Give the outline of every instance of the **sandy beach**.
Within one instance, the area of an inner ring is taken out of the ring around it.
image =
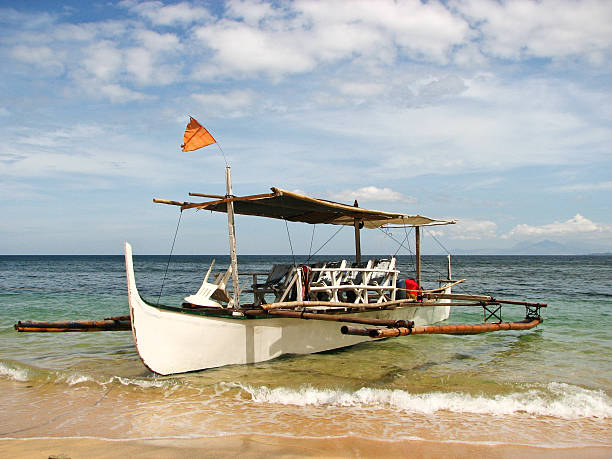
[[[224,457],[228,456],[251,457],[410,457],[435,458],[441,457],[464,458],[508,458],[512,457],[533,458],[606,458],[612,456],[612,448],[600,447],[547,448],[517,445],[484,445],[449,442],[407,441],[395,442],[376,441],[357,438],[303,439],[269,436],[232,436],[220,438],[139,440],[106,440],[87,438],[1,439],[0,444],[0,456],[5,457],[36,458],[47,457],[60,459],[71,458],[102,458],[119,457],[142,458]]]

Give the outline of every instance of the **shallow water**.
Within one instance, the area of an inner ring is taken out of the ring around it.
[[[0,437],[25,438],[44,436],[90,436],[104,438],[199,437],[229,434],[272,434],[303,437],[349,436],[385,440],[417,439],[559,446],[612,445],[612,339],[612,257],[533,257],[455,256],[453,263],[453,277],[470,279],[454,292],[484,293],[503,298],[525,299],[549,303],[542,326],[527,332],[502,332],[471,336],[409,336],[313,355],[284,357],[265,363],[227,367],[168,377],[153,376],[140,362],[129,332],[34,334],[14,332],[12,325],[19,319],[91,319],[128,314],[123,257],[108,256],[60,257],[5,256],[0,260]],[[195,292],[212,257],[174,256],[164,283],[161,303],[179,303],[183,295]],[[167,263],[167,257],[135,256],[136,280],[144,297],[157,302]],[[240,257],[243,271],[266,271],[273,263],[292,262],[291,257]],[[443,278],[445,257],[424,257],[424,278]],[[453,309],[449,323],[473,323],[482,321],[482,310]],[[522,307],[504,307],[504,320],[521,319],[525,312]],[[408,273],[413,269],[411,257],[399,257],[400,269]],[[228,259],[216,256],[219,270],[227,266]]]

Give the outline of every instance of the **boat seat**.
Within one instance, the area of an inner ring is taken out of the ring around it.
[[[389,271],[395,269],[395,258],[390,259],[385,259],[375,260],[373,267],[376,271],[374,271],[370,279],[370,285],[381,285],[388,279],[389,275]]]
[[[350,268],[365,269],[370,269],[374,260],[370,260],[366,262],[355,262],[351,263],[349,270],[347,271],[345,276],[341,281],[342,284],[346,284],[353,285],[362,284],[367,277],[368,273],[363,271],[357,270],[351,270]]]
[[[229,303],[231,301],[231,297],[226,290],[227,282],[232,272],[232,266],[230,265],[224,274],[220,273],[217,274],[213,283],[208,282],[208,278],[212,269],[214,263],[214,259],[199,289],[196,294],[185,297],[184,301],[192,305],[199,306],[207,306],[212,307],[219,306],[217,301]]]
[[[293,266],[288,264],[276,264],[272,266],[265,283],[254,283],[252,286],[254,297],[254,305],[258,306],[266,303],[265,296],[266,293],[271,293],[278,297],[279,293],[283,291],[289,280],[289,275],[292,271]]]
[[[318,275],[316,280],[312,280],[310,286],[322,286],[331,285],[337,281],[339,274],[335,272],[328,270],[335,269],[344,269],[346,265],[346,260],[343,260],[339,262],[332,262],[324,263],[321,270]]]
[[[364,269],[368,270],[372,268],[373,260],[369,260],[366,262],[356,262],[352,263],[341,283],[344,286],[355,286],[355,288],[347,290],[344,293],[347,302],[356,303],[365,302],[365,296],[367,293],[363,286],[367,285],[372,274],[372,271],[352,270],[350,268]]]
[[[396,265],[396,258],[393,257],[389,259],[381,259],[374,262],[373,268],[374,272],[373,272],[368,285],[375,287],[385,287],[382,289],[378,289],[372,290],[376,297],[376,302],[383,302],[389,300],[389,298],[394,296],[396,279],[397,275],[395,271]]]
[[[312,298],[321,301],[330,301],[338,302],[338,288],[344,275],[343,271],[347,263],[345,259],[339,262],[329,262],[325,264],[317,278],[317,280],[310,282],[310,293]],[[330,287],[329,289],[313,291],[313,288],[320,288],[322,287]]]
[[[291,271],[292,265],[286,264],[276,264],[272,266],[272,267],[265,282],[261,283],[253,284],[251,288],[265,288],[273,286],[279,284],[287,274]]]

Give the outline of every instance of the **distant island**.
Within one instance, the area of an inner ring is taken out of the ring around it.
[[[468,249],[456,250],[455,254],[474,255],[579,255],[602,256],[611,256],[612,252],[604,251],[598,251],[592,247],[568,245],[549,240],[541,240],[543,241],[531,242],[527,241],[521,242],[509,248]]]

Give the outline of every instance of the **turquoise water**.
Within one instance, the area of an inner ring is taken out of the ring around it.
[[[526,332],[502,332],[471,336],[411,336],[358,345],[347,349],[306,356],[287,356],[260,364],[227,367],[165,378],[153,375],[141,364],[129,332],[71,333],[46,334],[16,333],[12,325],[19,320],[99,319],[128,313],[123,256],[2,256],[0,264],[0,438],[28,438],[40,436],[91,436],[105,438],[196,437],[241,433],[290,435],[308,437],[349,436],[393,440],[416,438],[431,440],[566,446],[612,444],[611,426],[612,406],[612,256],[458,256],[453,258],[453,278],[468,278],[468,282],[454,289],[454,293],[490,294],[498,298],[519,299],[548,303],[542,326]],[[156,302],[164,281],[161,303],[174,304],[197,290],[212,256],[177,256],[172,258],[165,282],[166,256],[135,256],[136,279],[142,296]],[[238,259],[243,272],[267,271],[273,263],[292,262],[292,256],[245,256]],[[445,277],[445,257],[424,257],[424,280]],[[481,323],[481,309],[455,308],[448,323]],[[504,320],[522,319],[523,307],[503,307]],[[414,269],[412,257],[399,257],[399,269],[410,274]],[[215,257],[218,270],[227,267],[227,257]]]

